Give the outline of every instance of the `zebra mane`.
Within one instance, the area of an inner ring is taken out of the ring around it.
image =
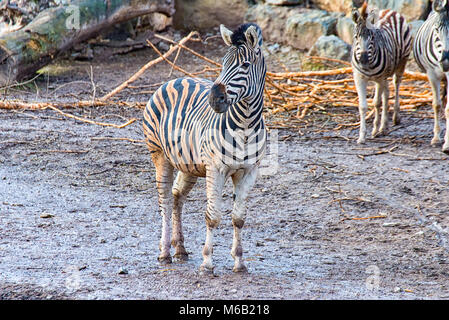
[[[231,37],[232,45],[237,46],[242,45],[248,42],[247,41],[245,34],[246,31],[249,27],[254,26],[258,31],[259,38],[258,41],[260,45],[261,43],[261,33],[260,28],[257,24],[253,23],[247,23],[240,25],[233,33]]]
[[[435,12],[433,13],[437,15],[435,22],[436,27],[440,29],[444,28],[445,29],[449,29],[449,14],[448,9],[437,12]]]

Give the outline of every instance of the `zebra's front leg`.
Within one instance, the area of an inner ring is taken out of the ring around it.
[[[182,228],[182,211],[183,205],[188,194],[190,192],[197,180],[197,177],[183,172],[179,171],[172,189],[172,192],[174,197],[172,217],[172,238],[171,243],[175,250],[174,258],[179,261],[184,261],[188,260],[188,255],[185,249],[184,244],[184,238]]]
[[[359,101],[360,126],[359,133],[359,138],[357,142],[359,144],[365,143],[366,137],[366,113],[368,108],[366,96],[367,92],[367,80],[363,79],[358,72],[354,72],[354,80],[356,85]]]
[[[241,241],[241,233],[246,217],[246,200],[249,193],[253,186],[254,186],[257,175],[257,167],[250,169],[243,169],[232,176],[234,187],[234,204],[232,214],[232,222],[234,230],[233,242],[231,251],[231,255],[234,260],[234,265],[233,272],[246,272],[247,270],[243,260],[243,251]]]
[[[163,152],[154,152],[152,155],[152,159],[156,169],[156,180],[160,213],[162,218],[162,232],[159,246],[160,254],[158,260],[163,263],[171,263],[172,261],[170,254],[170,207],[171,197],[170,190],[173,184],[173,168],[169,162],[165,158]]]
[[[446,73],[447,82],[446,87],[447,92],[446,97],[447,98],[445,110],[446,126],[445,136],[444,141],[445,141],[443,146],[442,151],[449,154],[449,73]]]
[[[212,263],[213,245],[213,231],[219,224],[221,220],[221,214],[222,192],[225,179],[224,174],[220,173],[216,168],[212,168],[207,170],[206,175],[207,201],[206,220],[206,240],[203,249],[203,262],[200,267],[200,272],[205,273],[213,273],[214,268]]]
[[[438,146],[441,142],[440,134],[441,130],[440,125],[440,114],[442,102],[440,94],[440,85],[441,79],[437,75],[432,72],[428,72],[428,76],[431,85],[433,97],[432,106],[434,114],[434,127],[433,129],[434,135],[431,141],[431,146]]]

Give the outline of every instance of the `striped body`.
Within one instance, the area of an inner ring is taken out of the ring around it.
[[[206,177],[206,165],[227,166],[230,175],[236,169],[253,166],[259,164],[265,152],[266,131],[264,121],[261,113],[254,114],[249,122],[244,107],[241,103],[231,107],[227,113],[216,113],[209,105],[209,93],[213,83],[205,79],[180,78],[166,83],[155,92],[144,111],[144,130],[150,150],[162,151],[173,167],[186,173],[201,177]],[[251,127],[249,126],[254,121]]]
[[[432,69],[442,77],[444,72],[441,63],[444,50],[447,49],[441,36],[445,34],[447,39],[449,32],[449,20],[445,19],[441,19],[439,12],[432,11],[429,15],[427,20],[421,25],[416,34],[413,48],[415,60],[420,68],[426,73],[428,69]]]
[[[448,84],[449,76],[449,14],[446,0],[435,0],[432,5],[433,9],[426,20],[417,31],[413,47],[415,60],[420,68],[427,73],[432,89],[433,96],[434,126],[433,131],[434,135],[431,141],[432,146],[441,144],[440,112],[443,105],[441,97],[441,81],[443,80]],[[445,141],[442,150],[444,152],[449,153],[449,104],[446,100],[445,114],[446,118],[446,128]],[[444,92],[446,97],[448,92]]]
[[[367,81],[376,81],[376,90],[374,99],[375,117],[373,125],[372,136],[387,134],[388,126],[388,103],[389,97],[388,78],[392,75],[395,89],[395,101],[393,119],[394,124],[400,124],[399,109],[399,87],[412,46],[411,30],[404,18],[397,11],[383,10],[378,14],[374,10],[368,14],[366,1],[360,12],[353,8],[353,19],[355,24],[351,63],[353,68],[354,77],[359,99],[360,129],[358,143],[364,143],[366,134],[366,123],[365,116],[368,108],[366,99],[367,91]],[[379,115],[382,104],[382,114],[380,119]]]
[[[412,37],[410,28],[405,20],[405,18],[395,11],[383,10],[379,14],[379,20],[372,28],[356,29],[356,33],[353,45],[352,64],[355,69],[365,77],[371,80],[387,78],[393,75],[400,65],[405,63],[410,53],[412,46]],[[361,63],[362,45],[363,37],[370,37],[370,41],[368,49],[368,64]]]
[[[246,271],[242,256],[241,231],[246,217],[246,199],[256,179],[258,166],[265,152],[267,134],[262,114],[266,67],[261,48],[262,44],[262,32],[256,24],[244,24],[233,32],[221,25],[220,29],[222,37],[229,49],[223,59],[223,68],[218,78],[213,82],[204,79],[182,78],[169,81],[160,87],[153,95],[145,108],[143,126],[146,139],[156,170],[156,182],[159,195],[159,205],[162,218],[162,230],[159,260],[163,262],[171,262],[170,247],[175,247],[175,258],[185,260],[188,256],[184,246],[181,219],[182,207],[187,195],[199,177],[206,177],[207,207],[205,217],[207,229],[205,244],[203,250],[203,262],[200,268],[202,272],[212,272],[213,230],[220,224],[223,183],[231,176],[234,187],[232,218],[234,233],[231,255],[234,259],[234,272]],[[171,238],[169,228],[171,195],[173,195],[172,231]],[[174,169],[178,170],[176,180],[172,181]]]

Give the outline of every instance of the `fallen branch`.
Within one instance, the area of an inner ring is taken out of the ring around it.
[[[194,37],[199,35],[198,32],[194,31],[187,36],[182,39],[177,45],[171,47],[166,53],[159,57],[149,62],[140,69],[132,76],[113,90],[99,99],[104,102],[114,96],[139,78],[140,78],[143,73],[150,68],[155,65],[163,61],[176,51],[181,45],[183,45],[189,41],[199,41],[198,39],[194,39]]]
[[[131,124],[137,120],[137,119],[134,118],[121,125],[118,125],[110,123],[106,123],[98,122],[88,119],[80,117],[70,114],[64,112],[53,106],[50,105],[47,107],[57,112],[66,117],[70,118],[87,123],[92,124],[109,127],[112,127],[120,129],[125,127]]]

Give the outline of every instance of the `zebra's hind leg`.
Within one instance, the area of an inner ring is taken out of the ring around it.
[[[449,75],[447,72],[446,76],[447,80],[446,87],[447,92],[446,97],[445,117],[446,117],[446,128],[444,141],[445,141],[443,146],[442,151],[449,154]]]
[[[405,67],[405,62],[397,71],[394,75],[393,77],[393,81],[395,92],[395,100],[393,118],[392,116],[393,125],[399,125],[401,120],[400,117],[400,100],[399,93],[400,85],[404,71]]]
[[[212,274],[214,268],[212,263],[213,245],[213,231],[219,224],[221,220],[221,214],[222,192],[225,180],[225,176],[216,169],[215,168],[209,169],[208,167],[206,174],[207,201],[206,220],[206,240],[202,251],[203,261],[200,267],[200,272],[204,274]]]
[[[234,260],[234,265],[233,272],[246,272],[247,270],[243,260],[243,251],[241,243],[241,233],[246,217],[246,200],[249,193],[255,182],[257,175],[257,168],[253,168],[248,170],[243,169],[235,173],[232,177],[234,188],[234,205],[232,213],[232,222],[234,230],[233,242],[231,251],[231,255]]]
[[[428,72],[428,76],[432,89],[433,96],[433,100],[432,104],[434,115],[434,130],[433,128],[434,135],[431,141],[431,145],[434,146],[439,145],[441,142],[440,134],[441,130],[440,125],[440,113],[442,105],[442,102],[440,94],[440,85],[441,79],[437,75],[432,72]]]
[[[379,128],[379,122],[380,120],[379,113],[381,105],[381,99],[382,95],[381,88],[382,90],[381,84],[376,82],[375,96],[374,99],[374,113],[375,117],[373,122],[373,126],[372,135],[373,138],[377,136]]]
[[[379,129],[379,135],[386,135],[388,130],[388,116],[389,102],[388,104],[389,97],[389,93],[388,82],[386,78],[385,80],[381,82],[381,84],[382,90],[381,88],[382,96],[382,110],[381,121],[381,125]]]
[[[184,261],[188,260],[188,255],[185,249],[184,244],[184,238],[182,228],[182,208],[188,193],[190,192],[197,180],[197,177],[183,172],[179,171],[173,186],[172,191],[174,197],[172,217],[172,238],[171,243],[175,250],[174,258],[179,261]]]
[[[152,152],[152,159],[156,169],[156,181],[158,193],[160,213],[162,217],[162,230],[159,248],[160,248],[160,253],[158,260],[163,263],[171,263],[172,261],[170,254],[170,213],[171,191],[173,183],[173,168],[172,166],[161,151]]]

